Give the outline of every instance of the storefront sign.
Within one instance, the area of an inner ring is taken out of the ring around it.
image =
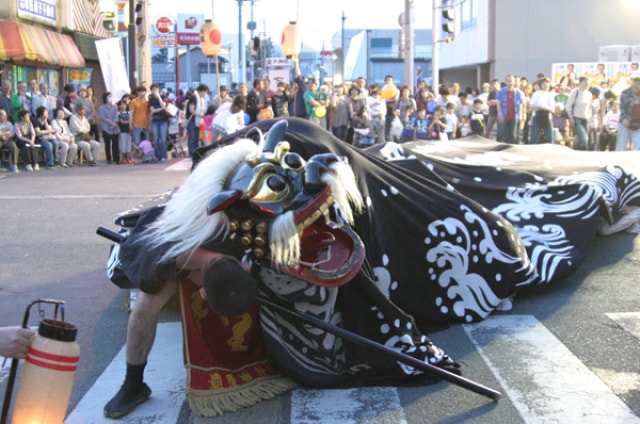
[[[184,45],[200,45],[200,40],[199,34],[200,26],[204,23],[205,19],[204,14],[177,14],[177,44]]]
[[[51,26],[56,27],[56,21],[57,17],[56,12],[56,0],[17,0],[17,13],[19,18],[27,19]]]
[[[69,73],[69,83],[77,87],[81,85],[87,86],[91,85],[92,75],[93,70],[90,68],[70,68]]]
[[[269,67],[283,67],[290,66],[291,62],[288,58],[284,57],[268,57],[270,58],[266,58],[266,66]]]
[[[171,35],[164,35],[152,36],[152,47],[157,49],[161,49],[176,48],[176,38],[175,33]]]

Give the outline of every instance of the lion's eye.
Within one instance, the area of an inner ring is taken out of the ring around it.
[[[287,153],[283,159],[284,165],[289,168],[295,170],[300,170],[304,165],[304,161],[300,155],[296,153]]]
[[[274,176],[270,176],[267,180],[267,185],[271,190],[276,192],[280,192],[286,189],[287,185],[285,181],[281,176],[277,175],[272,175]]]

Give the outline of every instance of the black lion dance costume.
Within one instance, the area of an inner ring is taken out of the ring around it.
[[[196,153],[193,172],[165,204],[135,214],[135,227],[112,257],[131,283],[153,294],[166,280],[182,278],[174,259],[200,248],[231,255],[249,266],[260,296],[353,332],[431,364],[459,374],[459,366],[420,331],[450,323],[480,321],[496,310],[510,308],[510,297],[521,287],[551,282],[572,272],[585,254],[603,218],[636,201],[638,186],[635,178],[614,167],[595,170],[594,185],[578,177],[561,177],[552,171],[530,172],[516,167],[469,165],[469,157],[462,160],[453,143],[447,148],[450,155],[429,156],[430,150],[420,143],[375,146],[366,152],[344,143],[306,120],[265,120]],[[413,368],[262,306],[255,323],[270,363],[278,372],[308,387],[339,387],[381,384],[428,384],[437,380]],[[474,155],[488,154],[489,150],[480,142]],[[235,409],[217,405],[213,414]]]

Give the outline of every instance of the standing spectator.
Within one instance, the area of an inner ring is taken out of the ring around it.
[[[14,117],[12,102],[11,104],[12,90],[12,85],[10,80],[5,79],[2,83],[2,91],[0,94],[0,110],[4,110],[6,112],[7,118],[9,122],[13,122],[13,115]]]
[[[38,86],[36,79],[31,79],[28,83],[29,90],[26,94],[29,100],[30,107],[29,112],[33,119],[36,115],[37,104],[35,104],[35,100],[39,93]],[[50,117],[51,115],[51,111],[49,111]]]
[[[248,94],[246,100],[247,104],[246,111],[250,119],[249,123],[257,122],[259,112],[267,106],[267,105],[264,93],[263,92],[264,84],[262,80],[256,77],[253,82],[253,88]]]
[[[411,88],[407,85],[403,85],[400,89],[398,98],[393,105],[394,116],[398,116],[403,125],[408,122],[407,116],[408,112],[410,114],[414,113],[417,109],[417,104],[415,99],[411,95]],[[427,110],[426,109],[426,105],[422,106]],[[392,141],[398,141],[397,139]]]
[[[601,91],[599,87],[594,86],[589,89],[592,95],[591,108],[591,121],[589,126],[588,139],[588,150],[592,151],[597,150],[597,146],[600,132],[602,131],[603,109],[603,103],[600,97]]]
[[[327,123],[327,115],[329,110],[330,96],[329,88],[326,84],[322,84],[318,90],[316,99],[319,104],[319,109],[315,111],[316,118],[319,118],[319,125],[324,129],[328,130]]]
[[[460,122],[455,112],[456,108],[456,104],[451,102],[446,105],[445,114],[444,119],[445,117],[446,127],[445,131],[449,140],[455,139],[457,134]]]
[[[99,140],[100,132],[99,134],[100,123],[100,119],[98,111],[98,100],[96,99],[94,90],[92,86],[86,86],[87,99],[92,102],[95,112],[93,118],[93,123],[90,118],[90,122],[92,123],[92,133],[97,141]]]
[[[169,116],[166,110],[167,104],[160,94],[160,87],[156,82],[151,85],[151,92],[148,100],[149,112],[151,116],[152,125],[153,143],[156,156],[160,163],[166,162],[167,158],[167,141],[169,122]]]
[[[58,148],[58,142],[55,136],[56,130],[50,125],[48,111],[43,105],[36,110],[36,117],[34,123],[34,127],[36,134],[36,145],[40,146],[45,153],[46,163],[47,169],[53,170],[56,165],[60,165],[57,158]]]
[[[457,118],[459,123],[462,123],[462,118],[466,116],[468,117],[471,113],[473,109],[473,102],[470,95],[465,91],[460,93],[458,97],[459,101],[455,108],[455,114]],[[459,127],[456,132],[456,138],[459,138],[461,136]]]
[[[49,86],[45,83],[41,83],[39,92],[35,94],[32,98],[32,104],[35,111],[38,107],[43,106],[48,110],[50,117],[55,117],[54,113],[57,108],[57,99],[49,94]]]
[[[440,140],[445,136],[441,136],[442,133],[446,134],[447,125],[445,117],[445,109],[441,106],[436,106],[430,120],[430,122],[428,125],[428,138],[434,140]],[[419,124],[417,121],[416,124],[417,128],[416,133],[416,138],[418,138],[418,133],[420,130]]]
[[[18,83],[17,89],[18,87],[17,93],[13,94],[11,98],[11,103],[13,107],[13,122],[17,122],[19,119],[18,115],[21,110],[26,110],[30,115],[31,105],[31,99],[27,95],[27,84],[23,81]]]
[[[89,133],[93,138],[95,140],[99,141],[99,132],[96,123],[96,106],[93,100],[88,97],[88,91],[86,87],[81,86],[78,91],[79,100],[85,103],[86,110],[86,118],[90,125],[90,129]]]
[[[63,88],[63,91],[57,99],[57,108],[63,109],[65,115],[65,119],[69,119],[72,114],[73,114],[75,101],[77,100],[77,95],[76,95],[74,86],[70,84],[66,84]]]
[[[501,141],[512,144],[517,144],[517,137],[518,125],[522,118],[524,100],[524,93],[515,87],[515,77],[512,75],[507,75],[505,79],[505,86],[496,93],[498,120],[498,141]]]
[[[132,141],[135,146],[138,146],[141,140],[150,138],[149,129],[149,110],[148,101],[146,98],[146,89],[142,86],[138,86],[136,89],[136,97],[132,99],[129,105],[130,113],[130,124],[132,137]]]
[[[320,126],[320,117],[316,115],[316,109],[321,105],[317,100],[317,83],[315,79],[311,78],[308,81],[306,89],[303,96],[306,112],[309,120]]]
[[[295,117],[306,118],[308,117],[306,110],[304,98],[304,93],[306,89],[304,78],[302,77],[299,65],[299,60],[298,56],[292,56],[292,65],[294,77],[294,82],[292,86],[292,95],[290,115]]]
[[[459,102],[459,98],[451,93],[450,87],[442,86],[439,93],[440,93],[436,100],[437,105],[446,108],[447,104],[450,103],[454,104],[454,107]]]
[[[532,113],[529,107],[529,104],[534,91],[533,90],[533,86],[529,84],[527,78],[521,78],[520,83],[519,89],[523,92],[524,96],[523,110],[522,115],[523,119],[520,123],[519,128],[522,132],[522,138],[523,144],[528,144],[530,136],[530,124]]]
[[[367,98],[369,94],[366,86],[367,84],[367,80],[363,77],[358,77],[356,81],[356,85],[359,90],[359,97],[364,100],[366,101]]]
[[[39,171],[39,166],[37,162],[37,154],[35,141],[36,137],[35,131],[30,119],[30,115],[28,111],[23,109],[18,112],[18,119],[14,125],[14,130],[16,137],[16,143],[18,148],[21,149],[25,163],[25,170],[30,172],[33,171]]]
[[[566,105],[566,110],[570,124],[574,130],[574,139],[573,150],[587,150],[588,146],[588,134],[591,117],[591,111],[592,95],[589,89],[589,79],[583,76],[579,78],[578,87],[574,88],[571,93]]]
[[[14,141],[15,134],[13,125],[7,118],[7,113],[4,109],[0,109],[0,151],[8,152],[9,160],[9,169],[13,174],[18,172],[16,161],[16,145]]]
[[[369,118],[369,135],[374,138],[375,143],[385,143],[384,126],[386,111],[386,101],[381,98],[379,84],[372,84],[369,89],[369,95],[367,98],[367,111]]]
[[[230,107],[222,107],[220,111],[215,115],[212,124],[212,141],[214,142],[227,135],[232,134],[245,127],[244,117],[246,104],[246,97],[238,95],[234,99]]]
[[[627,150],[629,139],[631,139],[633,150],[640,150],[640,71],[636,71],[632,73],[632,86],[621,92],[620,99],[620,120],[618,127],[616,150],[620,151]]]
[[[351,128],[353,129],[352,144],[359,147],[360,139],[363,135],[368,134],[368,117],[366,99],[361,99],[360,92],[358,85],[353,85],[349,90],[349,95],[351,119]]]
[[[271,101],[274,117],[278,117],[289,116],[290,91],[288,84],[283,81],[277,83],[277,88],[276,92],[273,96]]]
[[[221,85],[219,93],[218,93],[213,97],[212,104],[218,108],[225,102],[229,102],[229,104],[233,100],[229,94],[229,90],[228,89],[225,85]]]
[[[386,110],[384,126],[384,134],[385,140],[391,140],[390,131],[391,127],[391,123],[395,116],[394,111],[394,107],[399,97],[400,93],[394,82],[394,79],[392,75],[385,75],[385,83],[381,90],[381,97],[385,100],[386,106]]]
[[[529,103],[529,107],[532,112],[532,123],[529,144],[539,144],[540,140],[540,132],[543,131],[546,142],[551,144],[554,140],[552,120],[551,116],[555,110],[554,93],[550,91],[551,86],[548,77],[539,81],[540,89],[534,92]]]
[[[415,97],[416,105],[416,110],[421,107],[429,112],[429,103],[433,102],[434,104],[433,109],[435,109],[435,99],[432,93],[427,89],[422,89],[417,92]]]
[[[79,148],[82,149],[85,160],[87,160],[88,165],[93,167],[97,166],[97,159],[99,158],[100,146],[99,142],[94,139],[90,132],[91,127],[87,118],[86,117],[86,102],[80,99],[78,99],[74,105],[74,113],[69,120],[69,128],[74,137]]]
[[[473,102],[473,108],[469,116],[470,125],[472,134],[482,136],[485,134],[485,124],[484,117],[485,119],[485,114],[483,110],[484,101],[480,98],[476,98]]]
[[[603,151],[607,150],[612,151],[616,151],[617,131],[619,125],[620,109],[618,102],[613,102],[610,108],[605,115],[602,125],[602,131],[600,137],[598,150]]]
[[[271,86],[271,81],[267,78],[266,77],[263,81],[263,95],[264,93],[266,107],[272,107],[272,99],[275,93],[275,92]]]
[[[350,120],[350,102],[345,93],[345,89],[344,85],[339,85],[335,87],[330,100],[330,106],[332,110],[332,131],[335,136],[343,141],[347,141],[347,137]]]
[[[485,81],[482,85],[482,90],[474,100],[480,99],[482,103],[481,112],[484,114],[483,121],[485,125],[488,124],[489,115],[489,111],[488,98],[491,91],[491,85]]]
[[[491,82],[491,88],[486,101],[489,109],[487,121],[486,122],[485,137],[491,138],[492,132],[498,121],[498,102],[496,99],[497,92],[501,89],[501,85],[499,79],[493,79]]]
[[[118,124],[118,112],[117,108],[113,102],[112,96],[110,92],[105,92],[103,95],[103,103],[99,109],[99,114],[100,126],[104,142],[106,159],[108,164],[114,163],[120,165],[119,136],[120,128]]]
[[[128,164],[133,164],[133,160],[131,156],[132,147],[130,127],[130,115],[125,100],[118,101],[118,126],[120,131],[119,136],[119,150],[121,157],[121,163]]]
[[[567,119],[564,104],[560,103],[556,103],[552,117],[552,121],[554,132],[554,137],[556,142],[560,141],[560,138],[564,142],[568,136],[568,130]]]
[[[73,167],[73,161],[77,154],[78,147],[65,119],[64,109],[58,108],[54,110],[53,118],[51,122],[52,127],[56,130],[56,136],[60,149],[59,162],[62,167]]]
[[[190,157],[192,157],[195,151],[199,146],[199,128],[206,112],[205,99],[209,90],[208,86],[205,84],[201,84],[196,88],[196,92],[191,95],[189,99],[186,112],[186,116],[188,121],[187,125],[188,143],[188,149]]]
[[[400,142],[403,143],[414,140],[416,132],[416,121],[417,117],[416,110],[414,106],[410,104],[406,107],[405,111],[405,115],[404,119],[400,118],[403,125],[402,134],[401,132]]]
[[[419,107],[416,114],[415,121],[414,119],[415,132],[414,136],[416,140],[429,140],[430,130],[430,122],[425,108]],[[435,112],[433,116],[435,117]]]

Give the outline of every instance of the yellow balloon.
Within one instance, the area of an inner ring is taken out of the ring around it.
[[[398,91],[397,87],[394,85],[386,85],[382,88],[381,93],[381,97],[384,99],[389,99],[395,97]]]

